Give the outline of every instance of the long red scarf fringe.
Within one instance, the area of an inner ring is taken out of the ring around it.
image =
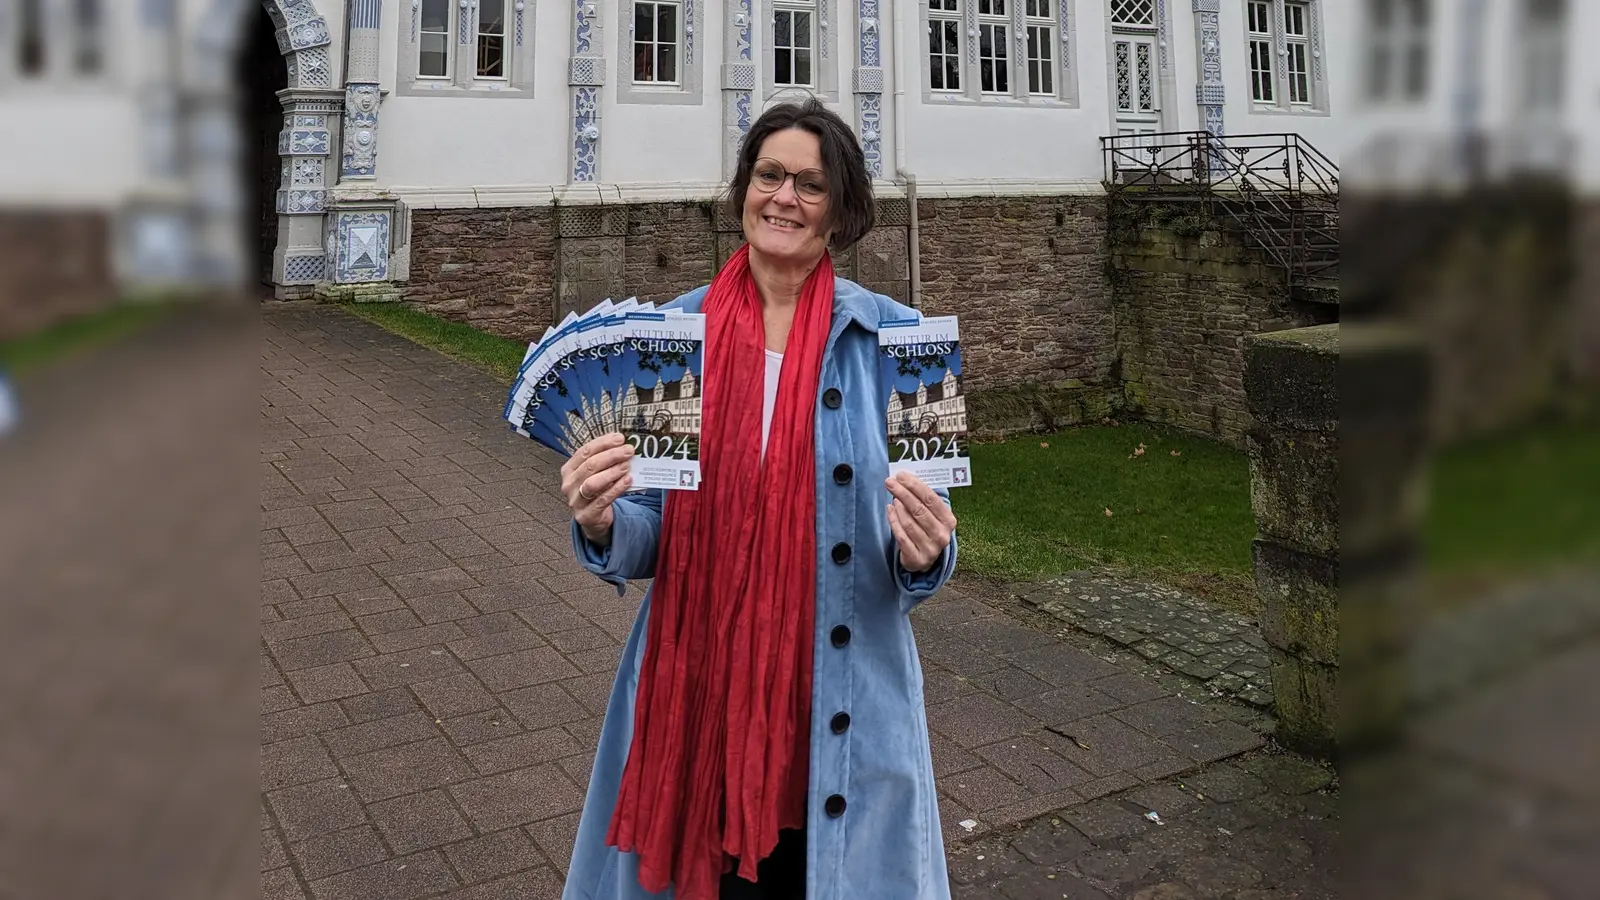
[[[754,882],[758,863],[776,848],[779,829],[804,827],[807,797],[816,565],[814,407],[834,300],[834,270],[826,253],[804,284],[788,341],[764,461],[761,452],[762,398],[765,341],[761,301],[751,274],[746,244],[719,271],[702,306],[707,317],[700,458],[702,479],[698,492],[672,492],[665,507],[646,643],[636,698],[634,732],[607,843],[639,856],[639,884],[654,893],[673,885],[678,900],[718,900],[720,879],[737,858],[739,875]]]

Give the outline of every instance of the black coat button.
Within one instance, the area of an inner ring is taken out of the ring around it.
[[[838,464],[833,471],[833,478],[836,484],[841,485],[846,485],[850,483],[853,477],[853,470],[851,466],[847,464]]]
[[[847,806],[845,798],[839,794],[835,794],[828,797],[825,802],[824,807],[825,811],[830,818],[837,818],[843,815]]]
[[[843,734],[850,726],[851,719],[848,713],[844,712],[840,712],[832,717],[830,724],[831,729],[834,734]]]
[[[836,388],[829,388],[824,392],[823,397],[824,405],[830,409],[838,409],[842,403],[842,393]]]
[[[841,542],[834,545],[831,551],[831,556],[834,562],[841,565],[846,564],[851,559],[852,553],[851,546],[847,543]]]
[[[849,644],[851,637],[851,630],[846,626],[840,625],[832,629],[830,636],[831,642],[835,648],[842,648]]]

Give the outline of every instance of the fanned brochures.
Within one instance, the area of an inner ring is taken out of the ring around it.
[[[971,475],[957,316],[920,317],[880,322],[879,333],[881,379],[887,395],[886,430],[891,475],[908,470],[936,489],[970,485]]]
[[[704,353],[704,315],[654,309],[654,305],[631,299],[616,304],[607,299],[583,315],[570,314],[529,346],[502,413],[514,430],[568,457],[587,442],[606,434],[621,432],[636,451],[629,466],[634,488],[698,489],[699,482],[700,379]]]

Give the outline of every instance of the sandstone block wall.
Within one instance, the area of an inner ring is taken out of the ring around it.
[[[1280,741],[1300,749],[1326,754],[1334,748],[1339,701],[1340,655],[1338,453],[1339,397],[1339,325],[1326,325],[1254,336],[1248,342],[1245,380],[1249,410],[1255,423],[1248,436],[1252,505],[1258,533],[1252,547],[1256,590],[1262,606],[1262,633],[1268,644]]]
[[[507,208],[503,209],[419,210],[412,213],[410,280],[404,287],[404,297],[428,313],[464,322],[511,339],[530,340],[550,324],[554,306],[556,241],[551,208]]]
[[[110,265],[109,223],[106,214],[94,211],[13,209],[0,211],[0,340],[42,329],[70,317],[106,309],[115,296]]]
[[[1061,398],[1093,393],[1092,403],[1073,406],[1103,416],[1114,350],[1110,298],[1104,276],[1104,202],[1098,198],[987,199],[921,201],[923,308],[929,315],[960,314],[974,392],[1045,387],[1047,396],[1028,403],[1052,403],[1066,410]],[[741,242],[737,223],[710,203],[633,204],[605,211],[546,208],[418,211],[413,212],[411,277],[403,296],[430,313],[456,319],[517,340],[529,340],[572,305],[631,293],[661,302],[710,281],[719,265]],[[909,208],[905,201],[887,200],[879,204],[878,226],[855,247],[834,256],[837,271],[873,290],[910,303]]]
[[[1255,332],[1310,324],[1311,315],[1289,309],[1280,275],[1235,231],[1213,221],[1195,229],[1144,209],[1110,223],[1105,196],[922,198],[918,204],[923,312],[961,316],[972,431],[982,437],[1060,428],[1125,412],[1241,443],[1250,423],[1242,386],[1245,338]],[[413,212],[411,278],[404,296],[430,312],[462,320],[516,340],[528,340],[566,312],[614,295],[664,300],[707,282],[741,240],[737,222],[712,203],[662,203],[603,208],[539,208]],[[891,198],[880,203],[877,228],[855,247],[834,257],[837,270],[873,290],[910,302],[909,206]]]
[[[1200,206],[1133,200],[1119,203],[1110,240],[1109,268],[1116,323],[1115,342],[1123,390],[1122,405],[1130,415],[1212,435],[1237,444],[1243,440],[1252,423],[1243,385],[1246,339],[1253,334],[1315,324],[1337,318],[1337,308],[1290,304],[1283,276],[1231,221],[1203,217]]]

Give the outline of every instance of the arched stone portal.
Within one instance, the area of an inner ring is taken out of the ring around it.
[[[239,288],[253,279],[248,248],[260,226],[245,199],[256,174],[240,170],[246,155],[235,66],[260,7],[270,16],[287,72],[287,87],[278,93],[284,123],[278,138],[277,234],[271,276],[279,296],[305,295],[327,274],[324,219],[328,189],[327,162],[344,105],[344,90],[335,88],[329,26],[312,0],[214,0],[195,24],[185,25],[179,0],[143,0],[140,41],[147,64],[140,69],[141,147],[145,185],[127,204],[119,218],[116,263],[122,281],[132,287]]]
[[[335,86],[329,27],[312,0],[261,0],[276,27],[276,40],[286,62],[287,88],[279,94],[283,109],[283,129],[279,135],[280,179],[277,195],[278,239],[273,255],[272,280],[279,299],[310,295],[316,283],[329,279],[328,260],[334,255],[326,222],[329,188],[336,178],[328,172],[346,93]]]

